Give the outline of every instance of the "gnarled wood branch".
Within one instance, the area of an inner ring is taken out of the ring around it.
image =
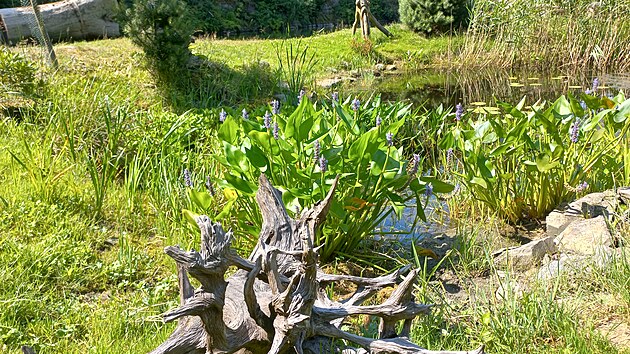
[[[180,306],[164,314],[164,322],[178,320],[177,328],[169,338],[151,353],[174,353],[234,353],[243,349],[250,353],[336,353],[341,351],[335,345],[337,339],[347,340],[363,349],[343,348],[350,352],[444,354],[483,353],[482,348],[469,352],[438,352],[422,349],[408,340],[412,320],[419,315],[428,313],[431,306],[416,303],[412,292],[418,271],[405,267],[389,275],[373,278],[325,274],[318,266],[318,258],[313,243],[330,207],[338,179],[334,183],[327,196],[294,220],[288,216],[279,191],[272,186],[265,176],[261,175],[256,198],[261,210],[263,222],[258,242],[248,260],[241,258],[230,248],[231,234],[205,216],[196,219],[201,232],[201,250],[187,252],[177,247],[166,247],[165,252],[177,262],[180,291]],[[340,326],[347,317],[363,314],[380,317],[379,339],[366,338],[341,330]],[[333,301],[324,291],[326,285],[339,281],[348,281],[357,284],[356,292],[343,302]],[[389,298],[381,305],[362,306],[363,302],[382,288],[397,286]],[[197,279],[201,285],[197,290],[191,286],[188,275]],[[230,266],[238,267],[238,271],[226,279],[225,274]],[[400,334],[396,332],[396,324],[402,320],[403,324]]]

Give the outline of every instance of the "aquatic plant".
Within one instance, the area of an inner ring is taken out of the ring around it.
[[[459,175],[466,186],[475,198],[507,220],[514,223],[526,218],[542,218],[560,203],[569,199],[589,186],[598,190],[613,187],[616,181],[624,181],[624,157],[618,146],[628,139],[628,130],[630,126],[630,102],[621,93],[612,99],[582,94],[581,99],[587,105],[584,110],[577,99],[570,95],[561,97],[551,104],[540,103],[526,110],[524,98],[519,104],[497,103],[502,112],[482,111],[470,114],[456,126],[452,127],[441,142],[448,154],[452,154],[451,149],[458,151],[462,158],[463,169]],[[565,188],[568,184],[578,188]]]
[[[396,146],[393,138],[410,114],[408,106],[386,104],[369,100],[366,110],[355,112],[358,100],[324,107],[318,110],[305,94],[301,102],[292,113],[275,115],[272,132],[265,128],[265,117],[245,120],[228,117],[218,130],[218,136],[222,142],[223,152],[217,159],[226,169],[218,183],[230,197],[220,217],[236,216],[239,225],[236,229],[251,233],[247,237],[254,237],[261,221],[251,216],[258,214],[251,210],[259,176],[264,173],[282,193],[282,200],[290,211],[301,210],[325,196],[336,176],[341,176],[338,191],[332,206],[329,221],[316,240],[323,247],[320,251],[321,257],[326,260],[337,254],[353,253],[362,240],[370,236],[377,224],[393,212],[401,213],[408,203],[416,203],[418,218],[424,218],[423,205],[418,198],[426,194],[450,192],[453,187],[428,176],[419,176],[418,172],[421,168],[421,157],[417,155],[410,161],[404,160],[404,147]],[[374,119],[381,116],[381,124],[377,126],[366,123]],[[432,189],[426,192],[429,182]]]

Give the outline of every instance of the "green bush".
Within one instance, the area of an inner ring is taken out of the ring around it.
[[[35,94],[38,87],[41,82],[37,79],[37,68],[32,62],[20,54],[12,52],[6,48],[0,48],[0,97],[6,94],[17,95],[31,96]]]
[[[178,0],[137,0],[125,11],[121,19],[124,25],[124,30],[134,43],[141,47],[144,52],[149,69],[159,82],[171,85],[189,77],[187,69],[192,55],[189,48],[197,21],[185,2]]]
[[[430,34],[442,32],[447,32],[452,29],[456,30],[468,23],[468,14],[469,0],[400,0],[399,6],[400,20],[411,29],[415,31]]]

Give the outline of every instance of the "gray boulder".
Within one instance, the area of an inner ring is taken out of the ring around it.
[[[574,274],[580,271],[586,270],[589,267],[590,263],[589,257],[586,256],[561,254],[559,258],[552,260],[548,263],[544,264],[539,270],[537,276],[538,280],[546,280],[553,279],[561,275],[568,274]]]
[[[604,216],[601,215],[595,218],[579,220],[574,221],[567,226],[561,234],[556,237],[554,242],[560,252],[571,253],[585,255],[595,255],[602,252],[606,252],[606,249],[610,250],[614,243],[613,238],[609,230]]]
[[[560,234],[570,224],[574,221],[586,218],[595,218],[599,216],[604,216],[607,218],[612,215],[618,206],[619,198],[615,192],[609,190],[601,193],[591,193],[571,203],[562,206],[556,209],[549,214],[546,219],[546,230],[548,236],[555,236]]]
[[[493,254],[494,258],[494,262],[497,267],[507,267],[516,270],[527,270],[539,265],[545,255],[555,253],[557,250],[553,237],[548,237],[546,238],[532,241],[522,246],[503,249],[498,251]]]

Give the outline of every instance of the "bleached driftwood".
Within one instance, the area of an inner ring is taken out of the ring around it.
[[[120,36],[119,24],[113,20],[115,9],[117,5],[117,0],[65,0],[38,6],[46,31],[53,42],[69,40],[80,40]],[[28,7],[0,9],[0,42],[7,44],[14,44],[32,36],[31,29],[33,18],[33,9]]]
[[[389,275],[373,278],[326,274],[319,269],[317,253],[313,246],[314,236],[327,215],[337,182],[323,201],[304,211],[298,219],[290,218],[282,201],[280,192],[273,187],[265,176],[261,175],[256,198],[262,214],[263,222],[258,242],[249,259],[243,259],[230,248],[232,234],[203,215],[196,220],[201,231],[201,250],[187,252],[177,247],[166,247],[165,252],[177,262],[181,306],[164,314],[164,321],[179,321],[174,333],[151,354],[256,353],[342,353],[356,353],[368,351],[372,353],[483,353],[483,348],[468,352],[430,351],[416,346],[407,339],[413,318],[428,313],[431,306],[416,303],[412,293],[417,271],[406,267]],[[379,339],[372,339],[349,333],[340,329],[342,323],[347,317],[361,314],[380,317]],[[324,291],[327,284],[343,280],[356,284],[357,290],[345,301],[332,301]],[[381,289],[398,285],[391,295],[383,304],[375,306],[361,306],[363,302]],[[232,265],[240,269],[225,280],[225,271]],[[201,286],[195,290],[191,285],[188,275],[197,279]],[[395,326],[399,321],[403,321],[402,331],[398,333]],[[349,345],[340,347],[341,340]]]

